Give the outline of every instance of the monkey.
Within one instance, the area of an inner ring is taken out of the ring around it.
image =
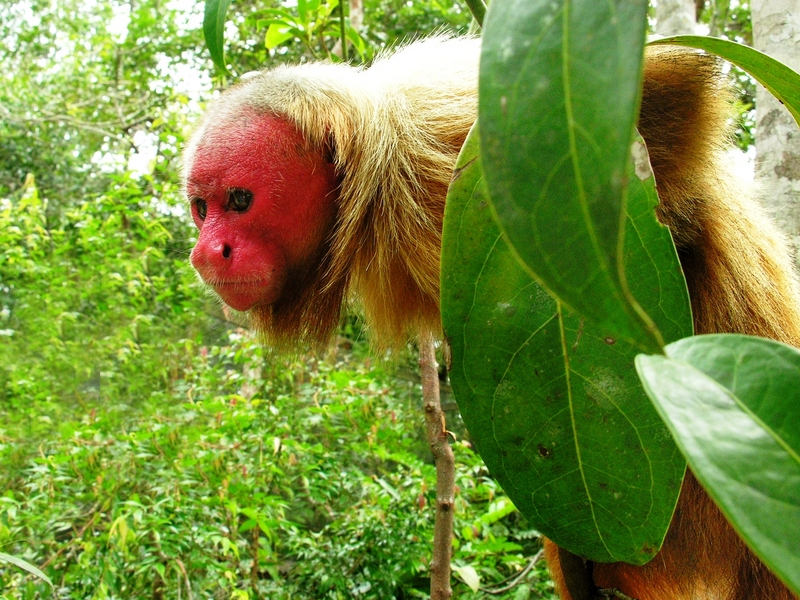
[[[357,298],[378,347],[398,347],[415,334],[442,336],[439,312],[439,261],[444,203],[457,155],[477,115],[478,39],[436,37],[418,41],[377,59],[368,69],[339,64],[311,63],[264,71],[233,86],[212,103],[187,143],[184,154],[184,187],[199,234],[190,260],[201,277],[231,308],[248,312],[254,324],[273,347],[324,346],[338,326],[344,305]],[[645,57],[643,92],[638,127],[648,148],[660,198],[656,217],[671,229],[687,281],[696,333],[733,332],[764,336],[800,347],[800,294],[786,242],[762,212],[753,186],[743,182],[729,163],[732,95],[717,59],[698,51],[665,46],[650,48]],[[598,589],[615,588],[638,600],[798,600],[747,548],[688,470],[663,548],[645,565],[587,563],[546,541],[546,555],[556,587],[564,600],[591,598]],[[577,591],[564,575],[577,567],[589,580],[588,590]]]
[[[444,201],[457,155],[476,116],[479,47],[475,39],[432,38],[413,44],[361,71],[343,64],[311,63],[264,72],[233,87],[211,106],[184,149],[185,187],[200,234],[190,260],[200,275],[233,308],[246,311],[272,346],[324,345],[338,325],[343,304],[351,294],[359,298],[377,346],[399,346],[413,333],[440,332],[439,299],[439,260]],[[248,185],[253,188],[252,211],[235,210]],[[260,231],[245,241],[243,231]],[[314,186],[319,192],[310,195],[306,185]]]

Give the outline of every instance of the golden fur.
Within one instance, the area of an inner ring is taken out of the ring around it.
[[[458,152],[476,116],[478,40],[433,38],[379,58],[372,67],[362,70],[342,65],[312,64],[280,68],[259,74],[228,91],[211,108],[186,150],[186,164],[190,164],[199,139],[246,107],[280,115],[299,126],[312,150],[332,153],[341,177],[337,218],[312,275],[290,304],[255,311],[255,321],[276,343],[326,343],[338,324],[343,305],[349,296],[358,297],[378,345],[397,345],[418,333],[439,333],[439,260],[444,199]],[[640,128],[650,153],[661,201],[657,216],[672,228],[689,286],[697,332],[737,332],[765,336],[800,346],[800,319],[797,285],[784,240],[762,213],[749,186],[741,182],[729,164],[731,109],[728,87],[715,59],[691,50],[660,47],[647,52]],[[664,547],[651,563],[638,567],[620,563],[587,565],[597,586],[618,588],[639,600],[788,600],[794,597],[747,549],[689,473]],[[556,546],[548,544],[547,553],[555,580],[567,599]]]

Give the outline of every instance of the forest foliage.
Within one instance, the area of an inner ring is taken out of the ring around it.
[[[195,234],[180,191],[178,153],[189,127],[219,84],[202,43],[202,7],[151,0],[129,3],[31,0],[0,7],[0,55],[5,66],[0,101],[0,551],[41,568],[55,587],[0,559],[0,596],[7,598],[406,598],[426,595],[435,474],[424,437],[413,349],[388,359],[372,356],[357,317],[344,326],[338,345],[325,355],[272,356],[199,285],[187,259]],[[553,592],[541,562],[530,568],[540,546],[539,536],[521,519],[470,445],[451,400],[449,411],[458,440],[455,587],[458,597],[528,598]],[[446,25],[465,31],[470,15],[457,3],[368,2],[363,38],[375,49]],[[230,55],[241,70],[310,58],[305,49],[291,42],[270,53],[257,26],[259,3],[237,2],[232,9]]]

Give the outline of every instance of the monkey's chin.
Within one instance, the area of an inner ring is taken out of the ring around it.
[[[265,280],[250,282],[218,282],[213,285],[214,290],[226,304],[235,310],[243,312],[247,311],[257,304],[271,305],[280,297],[280,286],[276,286],[273,282]]]

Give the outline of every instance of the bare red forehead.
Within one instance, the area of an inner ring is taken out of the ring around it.
[[[188,186],[233,187],[244,186],[255,177],[262,178],[273,173],[283,178],[302,177],[313,164],[313,159],[309,154],[309,145],[293,123],[272,114],[259,114],[253,110],[248,110],[214,125],[205,131],[195,153],[188,180]]]

